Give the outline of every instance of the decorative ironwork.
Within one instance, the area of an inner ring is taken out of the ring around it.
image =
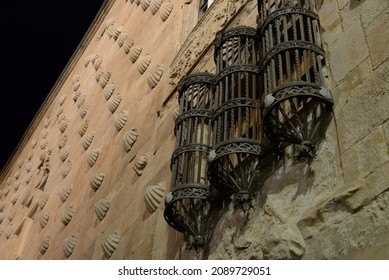
[[[207,159],[211,146],[211,135],[210,131],[211,127],[212,115],[211,107],[212,101],[212,91],[214,83],[214,75],[207,73],[201,73],[193,74],[187,77],[183,78],[179,84],[179,92],[180,114],[177,119],[175,127],[176,141],[176,149],[171,159],[172,179],[171,192],[168,193],[165,203],[166,204],[164,213],[165,219],[169,225],[178,231],[191,236],[193,246],[200,254],[204,249],[209,236],[209,231],[207,219],[211,208],[211,190],[206,174],[208,166]]]
[[[263,60],[262,67],[265,111],[264,109],[264,129],[266,133],[273,141],[277,142],[283,147],[289,144],[295,144],[299,146],[297,157],[302,160],[311,159],[315,153],[315,148],[321,137],[322,130],[329,118],[333,103],[328,89],[324,87],[322,68],[324,64],[324,51],[321,47],[321,41],[319,31],[319,20],[315,10],[314,0],[258,0],[258,8]]]
[[[208,175],[211,184],[220,191],[228,195],[236,193],[236,205],[246,211],[250,206],[251,196],[254,191],[254,183],[259,173],[258,168],[261,152],[261,145],[262,135],[260,102],[261,98],[259,60],[259,42],[257,32],[253,27],[238,26],[230,29],[218,32],[215,41],[215,53],[214,57],[216,65],[217,77],[215,85],[213,109],[214,115],[212,120],[213,148],[208,158],[209,162]]]

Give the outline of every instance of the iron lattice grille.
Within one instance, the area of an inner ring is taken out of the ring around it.
[[[169,225],[175,229],[183,233],[188,233],[194,237],[194,247],[197,249],[203,247],[205,243],[207,227],[207,217],[210,210],[210,194],[211,192],[206,173],[208,166],[207,159],[211,146],[211,132],[210,134],[212,114],[211,108],[212,100],[212,92],[214,81],[214,76],[209,73],[199,73],[188,76],[179,83],[179,94],[180,114],[176,121],[175,129],[176,139],[176,149],[173,154],[171,162],[172,176],[172,186],[171,191],[166,198],[166,205],[164,213],[165,218]]]
[[[319,21],[313,1],[308,0],[264,0],[258,2],[259,20],[261,27],[261,39],[263,60],[262,65],[264,96],[265,94],[264,127],[265,131],[272,141],[299,144],[301,145],[301,157],[313,157],[314,147],[320,137],[320,130],[332,107],[331,94],[323,85],[323,75],[324,51],[321,47],[321,41],[319,31]]]
[[[260,103],[261,96],[259,70],[259,54],[258,39],[256,30],[250,27],[236,27],[216,34],[215,59],[217,74],[217,78],[215,83],[212,126],[213,138],[213,150],[210,155],[208,174],[211,184],[222,192],[229,194],[238,193],[238,203],[242,203],[246,208],[253,183],[257,175],[257,167],[261,150],[261,137],[262,133]]]

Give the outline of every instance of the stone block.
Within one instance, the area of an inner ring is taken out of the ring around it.
[[[332,32],[335,28],[337,26],[341,23],[338,11],[338,7],[337,0],[326,0],[328,1],[323,1],[323,3],[318,12],[320,20],[320,24],[321,26],[324,30],[324,32]]]
[[[388,148],[388,153],[389,151],[389,121],[386,121],[382,126],[384,132],[385,138]]]
[[[374,68],[378,66],[383,62],[388,59],[389,55],[389,9],[385,9],[387,10],[384,12],[369,25],[366,29],[366,36],[369,48],[371,58]],[[388,1],[385,2],[389,3]]]

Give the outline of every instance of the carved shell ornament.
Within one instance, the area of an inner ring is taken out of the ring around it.
[[[159,205],[163,200],[165,189],[162,184],[157,184],[159,185],[154,185],[150,186],[145,189],[144,194],[146,206],[149,212],[151,213],[155,212]]]
[[[16,192],[19,188],[21,184],[21,182],[20,181],[16,181],[14,184],[14,189]]]
[[[160,9],[160,17],[163,22],[167,20],[167,19],[170,15],[173,9],[173,3],[169,2],[165,3],[163,3]]]
[[[0,222],[1,224],[4,220],[6,216],[6,213],[2,212],[0,214]]]
[[[129,56],[132,63],[135,63],[139,57],[142,51],[142,47],[136,46],[134,46],[130,49]]]
[[[117,248],[121,237],[119,233],[117,232],[114,233],[110,235],[109,235],[102,240],[102,246],[105,257],[110,258]]]
[[[68,206],[62,214],[61,217],[61,221],[66,227],[69,224],[75,213],[75,208],[72,204]]]
[[[81,106],[79,114],[82,119],[85,117],[88,112],[88,111],[90,107],[90,105],[89,104],[85,104]]]
[[[111,83],[107,85],[104,90],[104,96],[106,100],[109,100],[113,93],[115,89],[115,84],[113,83]]]
[[[49,116],[47,116],[44,122],[44,127],[47,128],[48,128],[49,124],[50,124],[51,120]]]
[[[15,208],[11,208],[10,213],[9,211],[8,217],[9,221],[12,221],[16,214],[16,209]]]
[[[41,210],[42,209],[45,207],[45,206],[49,198],[49,194],[45,192],[44,191],[41,195],[40,199],[39,200],[38,204]]]
[[[66,99],[66,97],[67,96],[63,95],[59,98],[59,102],[58,100],[60,106],[62,106],[64,103]]]
[[[104,59],[100,56],[98,56],[94,61],[94,68],[96,71],[101,67],[103,60]]]
[[[77,105],[78,109],[79,108],[85,103],[86,99],[86,95],[85,94],[81,96],[78,98]]]
[[[95,134],[96,133],[92,132],[88,134],[84,137],[82,144],[83,147],[85,151],[86,150],[87,150],[93,141],[95,136]]]
[[[80,73],[78,72],[74,74],[72,78],[72,83],[74,84],[80,81]]]
[[[40,225],[42,229],[46,226],[50,218],[50,213],[48,211],[44,211],[46,212],[43,212],[39,220]]]
[[[13,233],[14,231],[14,230],[13,226],[10,226],[6,229],[5,234],[6,238],[9,239]]]
[[[108,107],[111,113],[114,113],[120,104],[122,100],[122,96],[119,92],[118,94],[110,98],[108,102]]]
[[[68,161],[64,168],[61,172],[61,176],[64,178],[66,178],[69,173],[70,173],[72,166],[72,165],[71,161]]]
[[[35,138],[34,138],[31,143],[31,147],[34,149],[37,144],[38,140]]]
[[[28,162],[25,167],[26,171],[29,172],[31,171],[32,167],[32,163],[30,162]]]
[[[88,157],[87,161],[89,166],[92,167],[93,167],[97,160],[100,154],[100,149],[93,149],[95,150],[91,151]]]
[[[146,11],[147,9],[150,5],[151,0],[141,0],[141,3],[140,4],[143,10]]]
[[[33,158],[34,154],[34,152],[32,151],[30,151],[27,156],[27,158],[29,161]]]
[[[26,176],[25,183],[28,184],[31,182],[33,175],[34,174],[30,173]]]
[[[74,234],[72,234],[72,235],[66,238],[63,243],[63,252],[66,258],[69,258],[72,254],[78,242],[78,235]]]
[[[163,0],[153,0],[151,3],[150,9],[152,14],[155,15],[158,11],[162,4]]]
[[[48,140],[46,139],[42,139],[40,143],[40,147],[42,151],[43,150],[47,148],[46,147],[48,146]]]
[[[67,128],[69,124],[70,120],[66,118],[65,119],[61,121],[59,129],[60,129],[61,133],[65,133],[64,132]]]
[[[60,136],[60,137],[58,141],[58,145],[59,149],[61,149],[66,145],[68,137],[66,136],[68,135],[64,135]]]
[[[95,78],[96,82],[99,82],[101,78],[104,73],[104,72],[100,67],[97,71],[96,69]]]
[[[76,103],[78,99],[81,95],[81,92],[80,91],[76,91],[78,92],[74,93],[73,98],[72,98],[74,102],[75,103]]]
[[[75,91],[76,92],[79,88],[81,84],[79,83],[81,82],[77,82],[73,84],[73,91]]]
[[[145,168],[148,162],[148,156],[146,153],[138,158],[137,159],[134,165],[134,169],[137,175],[140,176],[142,175]]]
[[[118,132],[119,131],[125,126],[125,125],[127,121],[128,117],[128,111],[124,110],[119,113],[120,114],[115,115],[114,120],[115,126]]]
[[[122,31],[120,35],[118,37],[117,42],[120,48],[121,47],[124,45],[124,44],[128,36],[128,33],[126,31]]]
[[[86,68],[88,66],[92,59],[93,55],[88,55],[84,60],[84,67]]]
[[[123,29],[123,26],[118,26],[112,25],[112,28],[113,36],[112,36],[115,41],[117,40]]]
[[[97,172],[91,177],[90,182],[90,187],[95,191],[97,191],[101,185],[103,181],[105,176],[103,172]]]
[[[58,194],[62,202],[65,202],[69,196],[72,190],[72,184],[71,184],[67,186],[62,189]]]
[[[137,68],[139,73],[142,74],[146,71],[151,62],[151,56],[149,55],[145,55],[147,56],[140,56],[138,60]]]
[[[89,120],[86,120],[82,122],[79,126],[78,132],[81,137],[84,135],[88,128],[89,124]]]
[[[70,151],[69,149],[65,149],[63,150],[62,150],[59,156],[59,157],[62,162],[66,162],[65,161],[67,158],[70,152]]]
[[[58,117],[62,114],[64,109],[62,108],[64,107],[60,107],[57,112],[56,116]]]
[[[110,207],[111,201],[106,199],[102,199],[97,202],[96,203],[94,207],[95,209],[95,213],[97,217],[100,221],[102,221],[106,215]]]
[[[49,247],[51,242],[51,238],[48,234],[47,236],[45,236],[41,243],[40,247],[39,248],[39,252],[43,255],[45,254]]]
[[[100,82],[99,80],[100,85],[103,89],[105,88],[108,82],[111,77],[111,72],[105,72],[102,76],[101,74]]]
[[[11,202],[14,206],[19,198],[20,194],[16,194],[12,197]]]
[[[161,79],[163,74],[164,70],[162,65],[157,65],[157,67],[151,70],[148,75],[147,81],[150,88],[152,89],[157,86],[157,85]]]
[[[132,148],[133,145],[136,141],[139,134],[137,127],[126,132],[123,136],[123,145],[126,152],[129,152]]]
[[[123,48],[126,54],[130,54],[129,53],[135,42],[131,39],[126,39],[123,45]]]

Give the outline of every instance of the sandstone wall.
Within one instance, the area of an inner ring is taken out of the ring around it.
[[[197,24],[197,1],[153,1],[110,1],[77,54],[31,127],[31,133],[23,141],[8,167],[3,171],[0,195],[0,259],[177,259],[197,258],[196,253],[189,249],[182,236],[167,225],[163,217],[164,198],[170,187],[170,157],[174,150],[174,111],[177,107],[176,84],[186,74],[199,71],[214,72],[212,40],[218,30],[237,25],[256,26],[257,9],[256,0],[216,1]],[[269,156],[252,209],[245,213],[234,208],[230,200],[220,201],[218,216],[214,217],[216,225],[206,253],[210,259],[271,259],[275,258],[332,259],[352,258],[365,259],[389,258],[389,191],[389,129],[388,58],[389,2],[385,0],[337,0],[317,1],[323,44],[327,56],[326,81],[332,92],[335,105],[331,123],[311,165],[295,162],[291,153],[286,152],[284,157]],[[145,202],[145,191],[159,198],[159,204],[149,206]],[[124,135],[129,135],[127,145],[122,144]]]

